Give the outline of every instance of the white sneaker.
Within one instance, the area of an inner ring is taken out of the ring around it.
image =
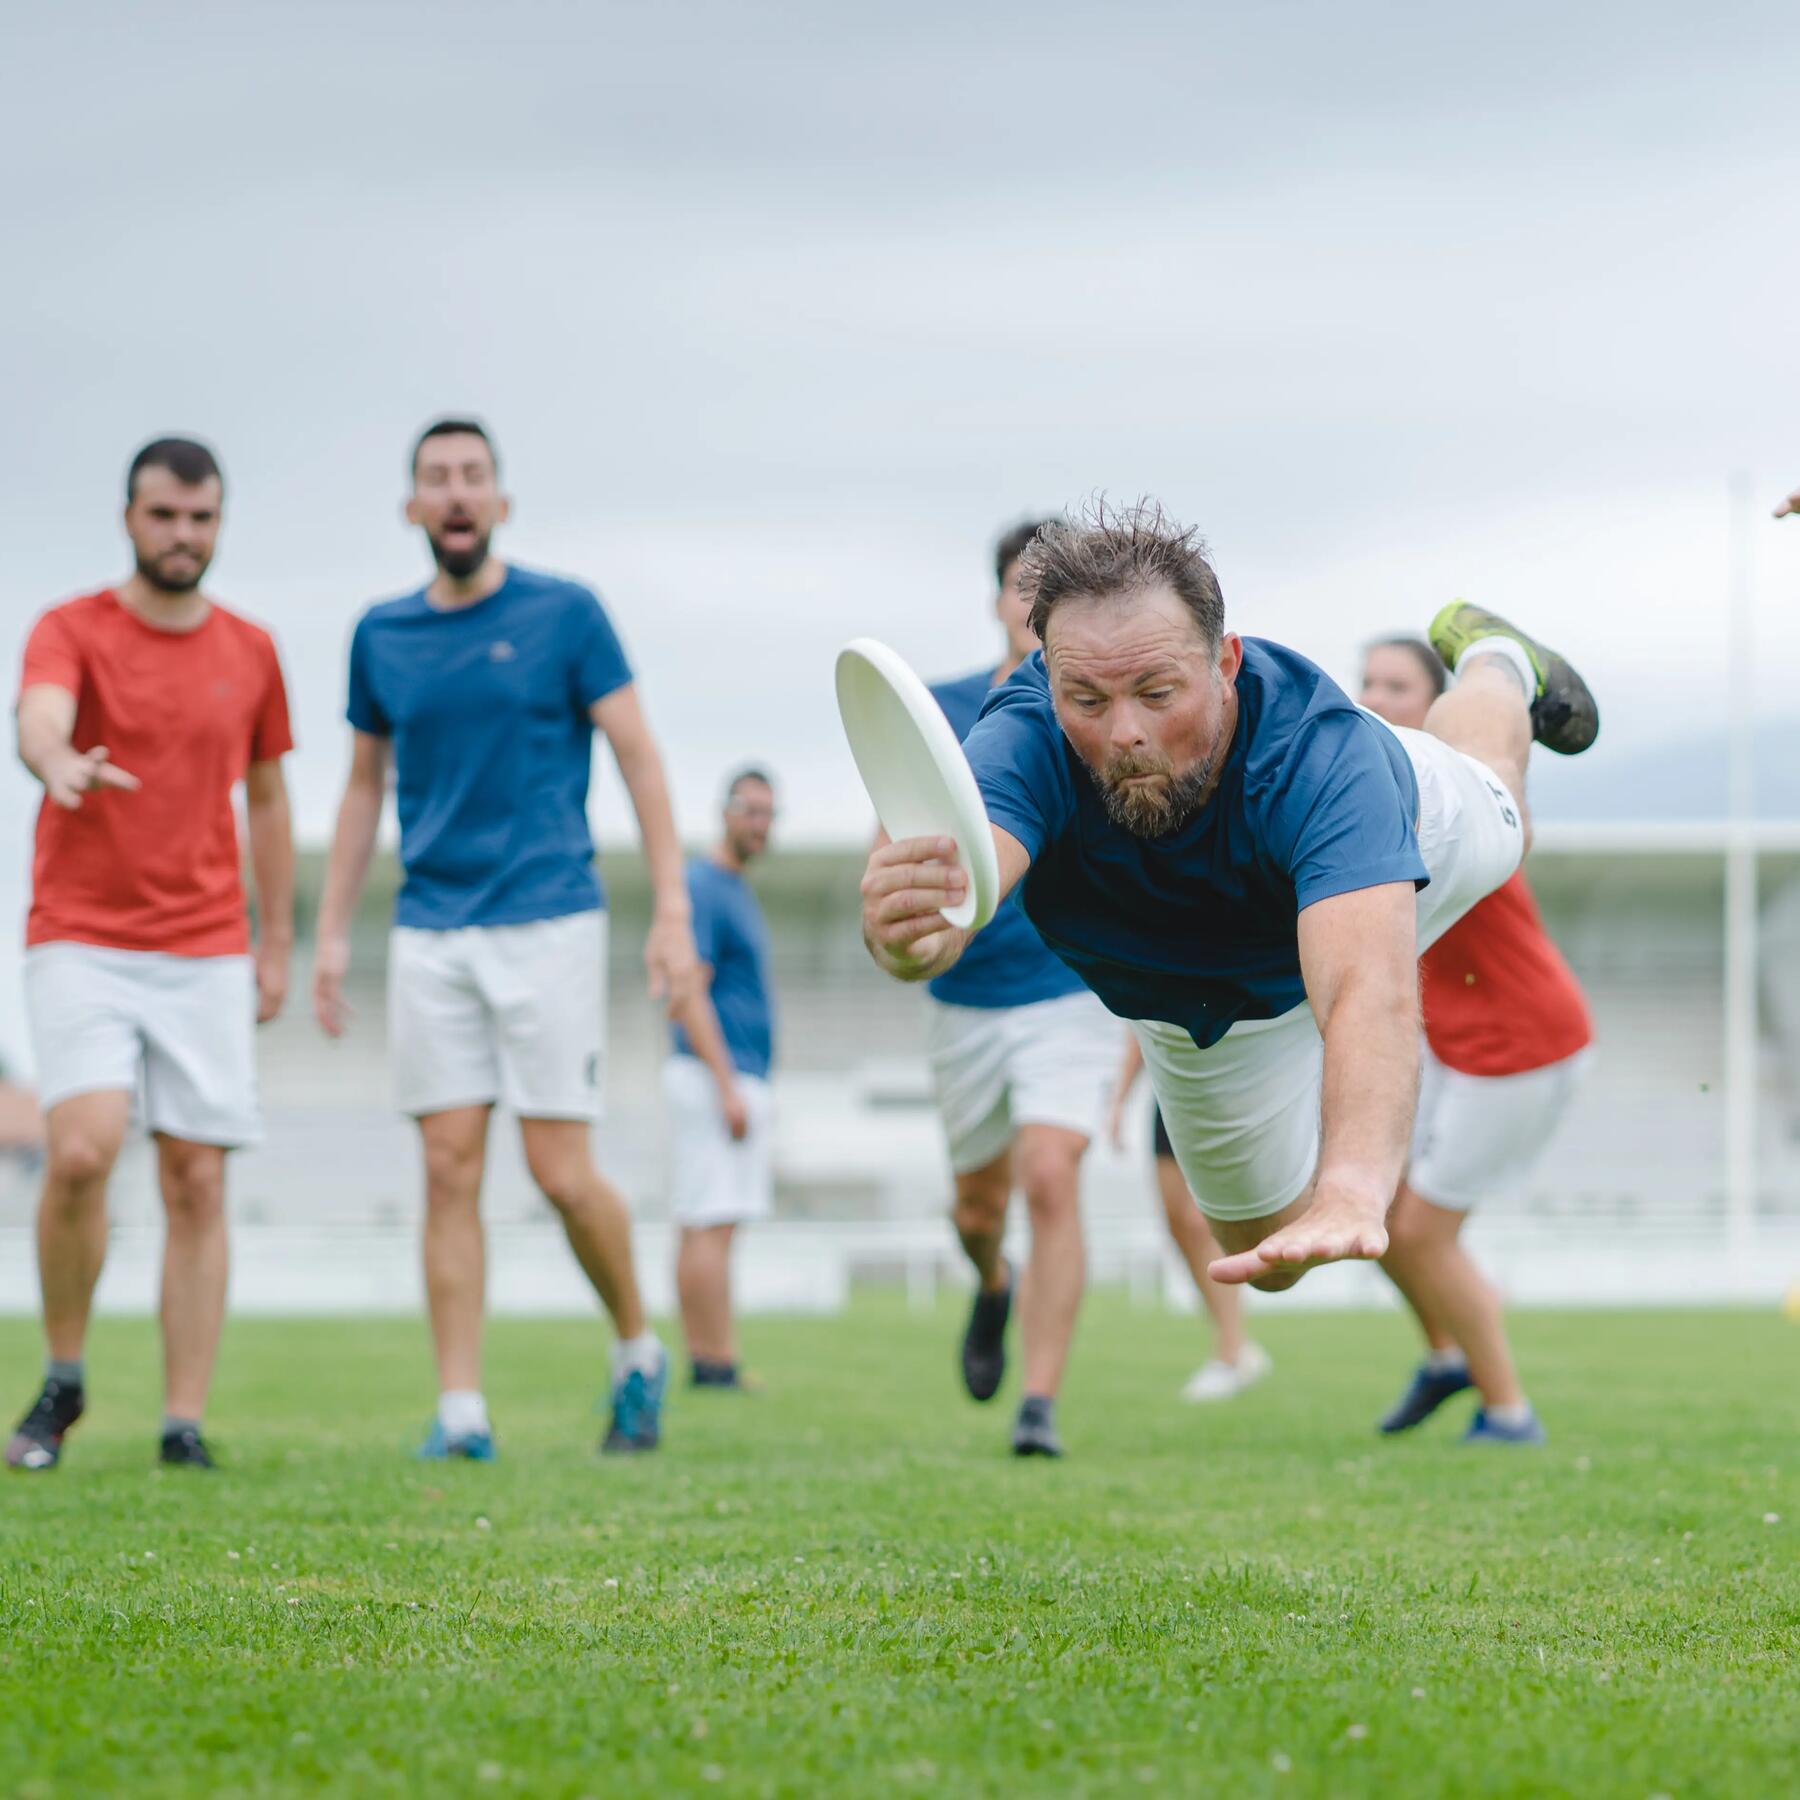
[[[1197,1403],[1225,1400],[1235,1398],[1271,1372],[1273,1365],[1268,1353],[1254,1342],[1245,1344],[1237,1362],[1230,1363],[1214,1358],[1203,1365],[1182,1389],[1182,1397],[1185,1401]]]

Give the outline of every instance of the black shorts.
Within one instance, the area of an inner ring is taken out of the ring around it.
[[[1157,1157],[1173,1160],[1175,1155],[1160,1109],[1156,1107],[1153,1111],[1153,1134],[1154,1152]]]

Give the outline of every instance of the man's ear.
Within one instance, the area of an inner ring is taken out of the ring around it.
[[[1227,682],[1234,682],[1241,667],[1243,659],[1243,646],[1241,637],[1237,633],[1226,632],[1222,637],[1217,662],[1217,668],[1222,679]]]
[[[403,503],[402,516],[406,523],[415,526],[420,525],[417,497],[413,494]]]

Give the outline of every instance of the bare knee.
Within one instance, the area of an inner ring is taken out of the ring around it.
[[[225,1153],[219,1148],[164,1139],[159,1146],[161,1182],[165,1210],[171,1225],[195,1230],[209,1225],[223,1217]]]
[[[1305,1270],[1278,1270],[1252,1278],[1249,1285],[1261,1291],[1271,1293],[1284,1291],[1293,1287],[1304,1276]]]
[[[592,1170],[586,1159],[563,1153],[539,1153],[527,1155],[528,1170],[533,1181],[548,1203],[561,1214],[580,1208],[592,1188]]]
[[[1412,1268],[1428,1262],[1454,1248],[1464,1215],[1426,1201],[1409,1187],[1403,1184],[1386,1220],[1390,1246],[1382,1261],[1384,1267]]]
[[[484,1160],[481,1147],[453,1141],[426,1139],[424,1154],[427,1204],[433,1208],[467,1206],[478,1202]]]
[[[987,1192],[971,1193],[959,1190],[953,1203],[952,1218],[956,1231],[965,1236],[999,1236],[1004,1231],[1008,1200],[1003,1196],[998,1198]]]
[[[1065,1218],[1078,1208],[1080,1161],[1087,1141],[1074,1132],[1046,1127],[1029,1127],[1022,1133],[1016,1156],[1019,1180],[1034,1221]]]
[[[47,1148],[46,1171],[52,1188],[89,1188],[106,1180],[115,1161],[118,1147],[98,1134],[78,1128],[53,1135]]]

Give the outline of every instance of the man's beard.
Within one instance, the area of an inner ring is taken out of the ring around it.
[[[1215,771],[1215,755],[1208,754],[1183,773],[1174,775],[1172,762],[1162,756],[1125,754],[1111,759],[1102,771],[1082,763],[1099,792],[1109,819],[1138,838],[1158,838],[1180,829],[1195,817],[1208,799]],[[1127,777],[1146,775],[1165,777],[1160,786],[1141,784],[1123,785]]]
[[[448,550],[437,539],[428,535],[435,561],[442,572],[453,579],[467,579],[481,569],[488,559],[491,534],[482,534],[467,548]]]
[[[136,559],[137,573],[152,587],[164,595],[175,596],[187,594],[198,588],[210,565],[207,559],[189,556],[193,573],[176,576],[165,573],[161,565],[162,559],[147,559],[140,554]]]

